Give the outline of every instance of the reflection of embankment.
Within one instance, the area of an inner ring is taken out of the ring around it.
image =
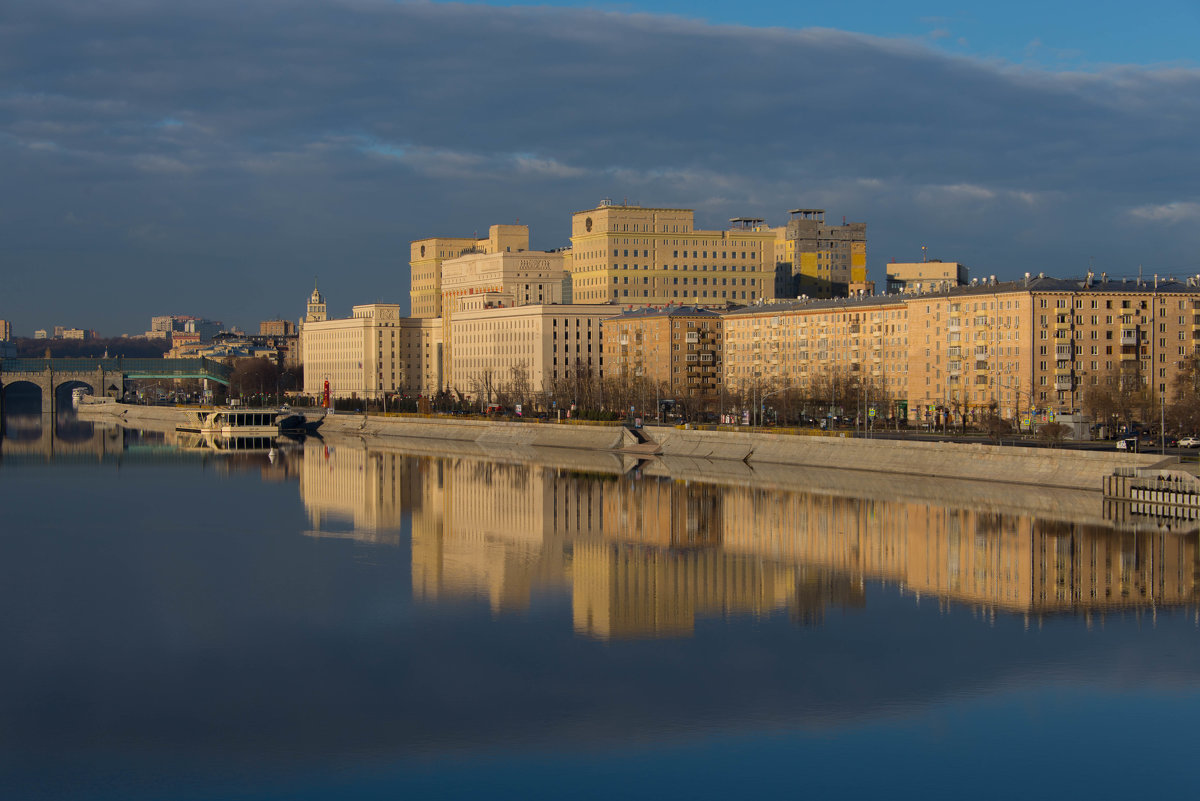
[[[118,428],[78,420],[72,412],[64,411],[54,415],[5,413],[3,420],[3,436],[0,440],[0,457],[7,461],[27,460],[31,461],[92,460],[100,461],[120,455],[124,447],[124,437]]]
[[[826,605],[860,606],[866,580],[893,583],[907,591],[994,610],[1033,614],[1197,603],[1197,535],[1121,532],[1099,523],[1100,494],[1076,492],[1029,493],[930,479],[874,481],[875,474],[802,468],[748,469],[729,484],[680,479],[680,475],[701,475],[696,464],[648,464],[638,480],[621,475],[616,458],[585,473],[543,464],[459,457],[435,459],[374,450],[345,439],[337,447],[313,442],[306,449],[301,489],[316,531],[397,545],[404,513],[411,513],[413,593],[422,598],[470,597],[487,599],[496,611],[526,607],[535,591],[570,591],[576,630],[598,638],[689,633],[697,617],[787,613],[801,621],[819,621]]]

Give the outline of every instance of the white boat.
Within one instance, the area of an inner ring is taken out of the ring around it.
[[[219,409],[211,410],[187,411],[188,419],[176,426],[176,431],[191,432],[224,437],[273,437],[279,433],[278,411],[269,409]]]

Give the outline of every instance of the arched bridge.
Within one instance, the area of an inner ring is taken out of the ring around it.
[[[6,359],[0,360],[0,410],[3,409],[4,395],[11,384],[26,382],[41,388],[42,412],[47,415],[54,412],[55,395],[58,389],[67,384],[81,384],[90,387],[95,395],[121,398],[124,394],[126,380],[147,379],[209,379],[228,386],[232,368],[220,362],[202,357],[177,359],[133,358],[78,358]]]

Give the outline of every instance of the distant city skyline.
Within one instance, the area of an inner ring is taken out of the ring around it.
[[[20,337],[58,324],[96,330],[102,337],[144,331],[151,316],[176,311],[212,317],[249,331],[268,318],[300,319],[316,273],[335,317],[357,303],[392,302],[408,307],[408,242],[425,236],[481,236],[496,223],[528,223],[535,250],[568,244],[571,214],[606,198],[696,210],[697,226],[723,228],[731,216],[756,216],[778,226],[796,206],[826,208],[831,219],[867,222],[869,276],[882,288],[886,262],[941,258],[1005,280],[1033,273],[1185,276],[1200,273],[1200,167],[1194,140],[1200,121],[1200,72],[1191,51],[1200,23],[1195,5],[1164,0],[1141,5],[1135,15],[1107,0],[1074,9],[1030,4],[958,13],[949,3],[811,9],[780,4],[741,8],[668,0],[590,8],[383,2],[379,0],[179,3],[161,5],[14,1],[0,15],[8,90],[0,96],[0,261],[0,314]]]

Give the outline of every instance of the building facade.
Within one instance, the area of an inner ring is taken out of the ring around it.
[[[844,297],[869,292],[871,288],[867,280],[866,245],[866,223],[847,223],[840,225],[830,225],[825,222],[825,209],[793,209],[785,233],[786,243],[783,257],[790,266],[794,287],[789,297],[806,296],[816,298]]]
[[[473,253],[442,261],[441,301],[444,350],[442,370],[446,384],[463,389],[454,372],[453,350],[455,342],[450,330],[452,320],[461,310],[464,302],[474,300],[473,309],[559,304],[564,303],[565,256],[562,252],[520,251],[504,251],[486,253]]]
[[[694,229],[692,210],[603,204],[593,209],[576,213],[572,218],[571,280],[573,301],[583,303],[614,303],[637,306],[680,304],[719,307],[734,303],[750,303],[775,296],[776,230],[758,226],[742,226],[720,231]]]
[[[723,351],[722,335],[723,319],[717,312],[694,306],[669,306],[660,308],[645,307],[626,311],[604,321],[604,353],[609,375],[648,381],[663,393],[661,397],[680,403],[698,401],[697,411],[712,406],[717,399],[720,387],[720,374]]]
[[[943,262],[939,260],[905,263],[892,262],[886,265],[886,294],[905,293],[924,293],[946,291],[955,287],[967,285],[969,280],[969,268],[956,262]]]
[[[606,304],[535,304],[519,306],[494,306],[487,303],[485,296],[478,296],[464,302],[451,321],[454,387],[474,400],[489,401],[499,388],[512,385],[515,380],[525,382],[532,393],[549,393],[554,382],[567,379],[569,374],[580,370],[600,379],[604,377],[602,320],[619,313],[619,308]]]
[[[394,304],[368,304],[354,306],[350,318],[306,322],[303,335],[304,393],[320,397],[328,380],[331,398],[382,399],[387,395],[402,391],[409,383],[403,357],[405,345],[399,306]]]
[[[908,390],[908,309],[899,298],[866,297],[857,299],[840,299],[767,304],[730,311],[724,315],[723,379],[730,392],[752,397],[792,389],[802,394],[819,390],[830,397],[824,413],[843,414],[837,410],[850,404],[845,394],[854,385],[856,403],[860,397],[857,387],[865,387],[860,398],[888,415],[905,415]]]
[[[431,237],[410,242],[410,316],[420,318],[431,318],[444,316],[441,282],[443,261],[471,254],[512,253],[527,251],[529,246],[529,231],[527,225],[491,225],[487,238]]]
[[[1200,287],[1172,281],[1128,282],[1053,279],[1041,276],[1014,282],[987,282],[930,294],[768,304],[729,311],[724,316],[723,380],[730,392],[773,391],[787,387],[810,388],[819,383],[831,393],[830,407],[837,406],[833,375],[886,403],[887,412],[918,422],[976,421],[988,413],[1015,420],[1036,412],[1046,416],[1084,411],[1089,392],[1120,387],[1164,399],[1200,350]]]
[[[259,335],[264,336],[279,337],[290,336],[296,334],[296,326],[292,321],[284,319],[271,320],[261,321],[259,325]]]
[[[0,320],[0,341],[10,341],[12,338],[12,330],[11,323],[6,320]]]

